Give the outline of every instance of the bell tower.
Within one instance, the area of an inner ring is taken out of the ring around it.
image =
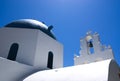
[[[111,59],[115,58],[113,57],[113,53],[111,47],[109,46],[107,47],[101,44],[99,36],[99,34],[97,33],[92,34],[91,32],[87,32],[86,36],[84,38],[80,39],[81,47],[80,54],[79,52],[80,56],[76,56],[75,54],[74,60],[74,64],[77,65],[81,64],[94,62],[102,60]]]

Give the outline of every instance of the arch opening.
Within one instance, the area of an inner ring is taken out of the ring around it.
[[[10,48],[7,59],[14,61],[16,60],[16,58],[19,46],[17,43],[13,43]]]

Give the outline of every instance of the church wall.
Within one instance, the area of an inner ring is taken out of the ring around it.
[[[33,65],[34,56],[36,47],[37,39],[37,35],[39,30],[33,29],[35,30],[31,29],[17,28],[1,28],[0,31],[0,39],[1,37],[0,42],[0,47],[1,45],[0,52],[0,56],[6,58],[7,58],[12,44],[17,43],[19,45],[16,58],[16,61],[22,63],[30,65]]]
[[[35,66],[42,67],[40,68],[47,67],[48,59],[48,53],[51,52],[53,53],[53,68],[58,68],[63,67],[63,48],[62,44],[61,44],[52,38],[40,31],[38,37],[37,45],[35,59]]]
[[[36,69],[31,66],[30,66],[23,64],[20,63],[15,61],[8,60],[4,58],[0,57],[0,81],[21,81],[26,77],[35,72],[36,72]]]

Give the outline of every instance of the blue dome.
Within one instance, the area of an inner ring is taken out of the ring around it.
[[[17,20],[10,23],[6,25],[5,26],[5,27],[14,28],[23,28],[34,29],[38,29],[45,33],[51,37],[55,39],[56,39],[52,32],[51,33],[52,26],[49,27],[44,24],[43,23],[36,20],[30,19],[19,19],[21,20]]]

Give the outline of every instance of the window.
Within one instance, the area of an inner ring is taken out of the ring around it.
[[[53,53],[50,51],[48,54],[48,58],[47,67],[51,69],[53,68]]]
[[[17,43],[13,43],[10,48],[10,49],[7,59],[15,61],[16,59],[17,54],[19,46]]]

